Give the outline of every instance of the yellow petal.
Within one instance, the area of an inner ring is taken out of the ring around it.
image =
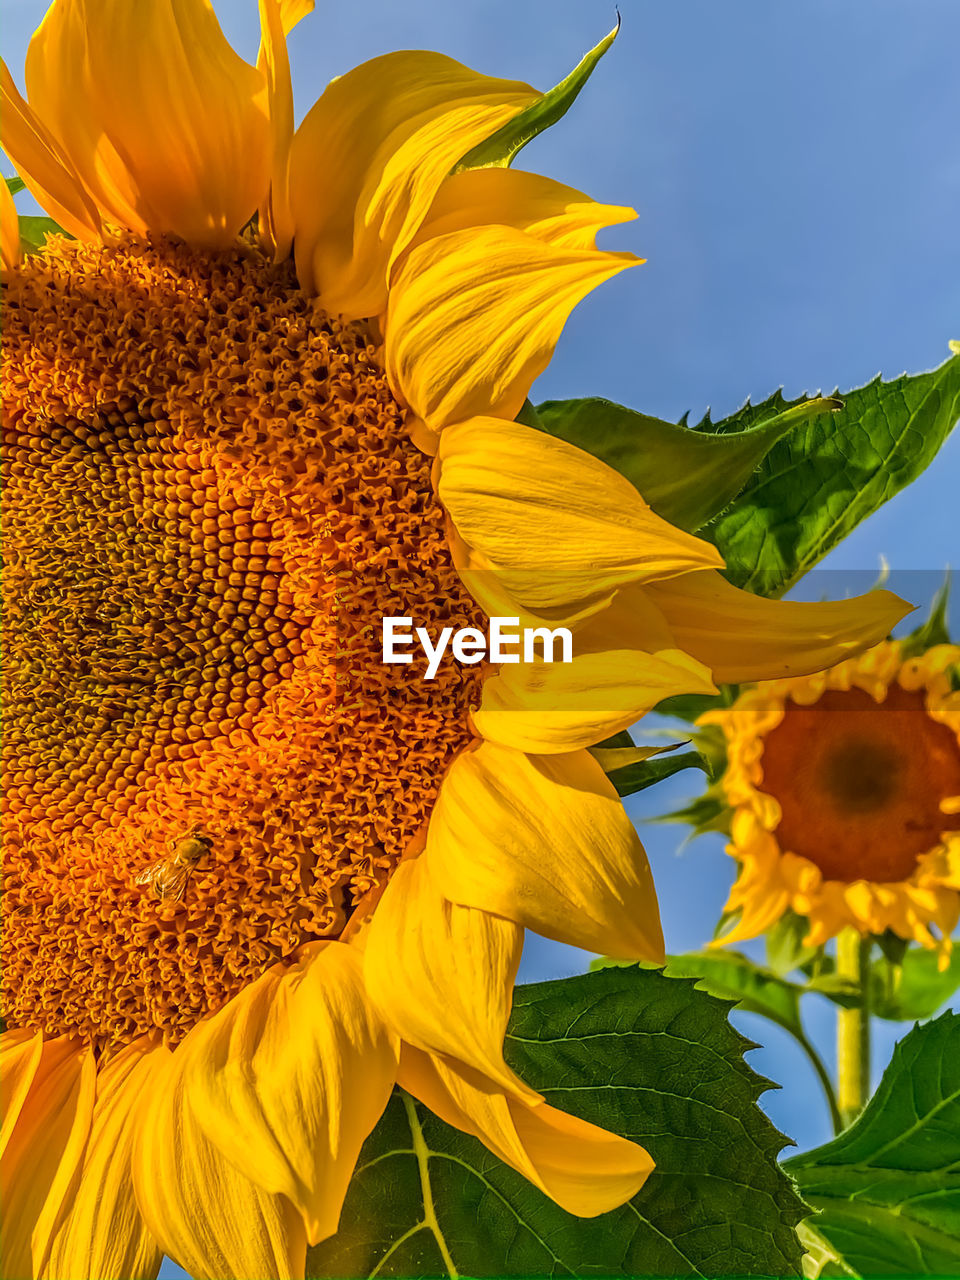
[[[50,216],[69,233],[82,240],[95,240],[100,235],[100,217],[77,172],[19,92],[5,63],[0,62],[0,142],[28,189]]]
[[[715,547],[671,526],[654,513],[631,483],[600,460],[544,432],[513,422],[481,416],[446,429],[441,438],[439,496],[465,543],[479,552],[504,586],[525,609],[573,609],[591,601],[597,608],[607,603],[616,589],[631,581],[651,582],[723,563]]]
[[[449,176],[443,183],[413,244],[452,232],[489,224],[512,226],[552,245],[583,250],[595,248],[596,235],[603,228],[635,219],[637,215],[632,208],[597,203],[580,191],[537,174],[506,168],[485,168],[465,171]]]
[[[482,76],[444,55],[423,51],[402,51],[375,58],[332,82],[298,128],[290,154],[290,197],[296,231],[295,253],[298,278],[305,291],[319,294],[326,310],[352,318],[380,316],[385,312],[390,268],[418,230],[443,179],[462,156],[540,96],[527,84]]]
[[[881,640],[913,607],[889,591],[879,590],[845,600],[819,603],[771,600],[735,588],[717,573],[705,572],[685,576],[674,581],[649,584],[646,589],[667,620],[679,646],[710,669],[716,682],[734,683],[804,675],[830,667]]]
[[[399,1082],[403,1088],[430,1108],[443,1121],[479,1139],[502,1161],[511,1166],[569,1213],[589,1218],[619,1207],[638,1192],[655,1166],[651,1158],[641,1146],[541,1102],[529,1101],[505,1094],[476,1072],[447,1063],[404,1045],[401,1057]]]
[[[209,0],[63,0],[55,0],[31,42],[26,63],[28,100],[71,160],[104,217],[140,233],[169,232],[199,246],[214,247],[228,245],[257,208],[269,185],[272,147],[265,76],[238,56],[224,37]]]
[[[394,390],[433,432],[476,415],[493,414],[510,420],[517,415],[536,377],[546,368],[570,312],[594,287],[640,261],[630,254],[617,254],[550,243],[510,226],[481,226],[434,237],[411,251],[392,282],[385,333],[387,374]]]
[[[626,959],[663,960],[663,942],[655,889],[645,852],[615,790],[599,765],[585,750],[540,758],[485,742],[477,750],[459,755],[444,778],[428,829],[425,859],[432,880],[449,901],[508,919],[552,939]]]
[[[0,189],[0,270],[13,271],[20,262],[19,217],[8,185],[4,180]]]
[[[293,222],[287,186],[289,155],[294,129],[293,95],[286,41],[286,36],[296,23],[314,8],[313,0],[260,0],[261,43],[257,63],[258,68],[266,78],[272,141],[272,166],[270,188],[259,209],[259,233],[266,252],[278,263],[289,255],[293,234]]]
[[[92,1052],[77,1040],[64,1037],[45,1041],[27,1094],[8,1139],[0,1167],[0,1202],[3,1206],[4,1228],[0,1242],[0,1274],[7,1280],[26,1280],[37,1275],[52,1235],[75,1186],[88,1135],[94,1102],[96,1069]]]
[[[479,1068],[505,1088],[531,1094],[502,1061],[502,1044],[512,1004],[513,987],[522,949],[522,930],[512,921],[448,902],[432,882],[423,858],[400,865],[389,882],[366,933],[364,976],[370,997],[384,1018],[406,1042],[431,1052],[449,1055]]]
[[[154,1075],[165,1053],[142,1039],[120,1052],[99,1074],[91,1129],[75,1194],[51,1242],[48,1259],[41,1273],[46,1280],[69,1280],[70,1276],[121,1277],[125,1280],[153,1280],[161,1261],[159,1249],[145,1226],[135,1201],[130,1166],[134,1130],[133,1117],[143,1094],[154,1087]]]
[[[480,709],[471,716],[476,733],[488,740],[533,753],[568,751],[594,744],[631,725],[663,699],[685,693],[716,693],[709,670],[678,647],[662,616],[640,588],[627,588],[607,607],[572,632],[572,662],[525,661],[500,665],[498,673],[483,683]],[[477,577],[490,578],[487,573],[466,579],[472,590]]]
[[[43,1040],[42,1033],[21,1029],[4,1032],[0,1038],[0,1103],[2,1107],[2,1121],[0,1125],[0,1157],[5,1150],[41,1059]]]
[[[200,1024],[179,1049],[188,1059],[184,1072],[190,1108],[208,1137],[241,1172],[269,1192],[286,1195],[304,1216],[308,1241],[313,1244],[336,1232],[341,1208],[360,1148],[382,1113],[395,1083],[399,1045],[366,1000],[360,957],[348,946],[335,943],[313,950],[276,981],[254,983],[209,1022]]]
[[[300,1215],[285,1197],[268,1194],[244,1176],[210,1143],[186,1102],[184,1080],[176,1052],[162,1051],[163,1061],[142,1104],[135,1133],[132,1166],[135,1194],[141,1213],[162,1250],[197,1280],[285,1280],[305,1274],[306,1239]]]

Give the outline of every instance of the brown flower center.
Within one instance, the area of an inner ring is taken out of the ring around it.
[[[863,690],[826,691],[812,707],[787,703],[783,721],[764,738],[761,789],[778,800],[783,814],[776,833],[781,849],[804,857],[818,866],[827,879],[851,882],[861,878],[880,883],[907,880],[916,867],[918,858],[939,844],[942,832],[960,827],[957,815],[947,816],[940,809],[940,800],[960,793],[960,754],[954,733],[927,715],[923,692],[909,692],[893,684],[880,705]]]
[[[288,271],[241,250],[211,257],[173,244],[130,241],[110,249],[59,242],[13,274],[5,286],[4,351],[5,730],[3,752],[5,895],[4,1011],[8,1024],[76,1032],[100,1044],[120,1043],[156,1027],[172,1042],[279,958],[309,939],[338,936],[359,898],[390,872],[429,812],[445,766],[470,737],[465,714],[476,700],[477,676],[447,664],[426,684],[420,666],[383,667],[380,652],[381,617],[402,614],[425,626],[474,624],[475,611],[451,567],[427,460],[410,445],[367,326],[336,322],[299,291]]]

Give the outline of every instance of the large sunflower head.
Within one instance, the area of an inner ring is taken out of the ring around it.
[[[741,865],[726,908],[739,917],[724,942],[753,937],[765,931],[789,909],[809,920],[808,944],[818,946],[850,925],[864,935],[891,932],[948,953],[960,910],[960,646],[942,642],[917,653],[900,641],[886,641],[819,674],[764,683],[745,689],[730,708],[708,713],[701,721],[722,727],[729,760],[720,786],[732,811],[730,852]]]
[[[207,0],[55,0],[28,50],[25,99],[2,67],[2,144],[31,192],[68,233],[23,260],[8,199],[2,214],[6,663],[4,1069],[14,1083],[6,1121],[4,1275],[154,1274],[161,1248],[196,1275],[302,1275],[305,1244],[333,1233],[356,1156],[397,1081],[576,1213],[596,1214],[632,1196],[652,1167],[642,1148],[551,1108],[505,1066],[501,1048],[525,928],[606,954],[657,958],[663,949],[644,850],[590,748],[670,694],[712,690],[714,682],[815,669],[880,637],[902,609],[890,596],[826,606],[782,605],[737,592],[719,576],[716,549],[660,520],[630,483],[590,456],[514,419],[577,300],[636,259],[595,249],[597,229],[633,216],[534,174],[462,164],[513,122],[521,139],[542,97],[526,84],[482,76],[438,53],[392,53],[335,79],[294,133],[285,32],[312,5],[261,0],[262,46],[254,67],[228,46]],[[575,627],[574,662],[487,666],[385,667],[379,644],[383,617],[409,617],[424,628],[481,626],[492,611]]]

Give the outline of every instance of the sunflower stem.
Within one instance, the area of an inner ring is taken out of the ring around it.
[[[837,1099],[841,1117],[845,1126],[849,1126],[862,1111],[869,1093],[871,1065],[870,1004],[870,973],[872,940],[861,936],[855,929],[847,927],[837,937],[837,975],[848,980],[859,990],[860,1002],[856,1008],[839,1008],[837,1020]]]

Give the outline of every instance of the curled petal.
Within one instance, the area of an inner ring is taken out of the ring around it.
[[[134,1196],[130,1165],[133,1140],[133,1117],[143,1094],[153,1087],[155,1072],[164,1052],[143,1039],[123,1050],[99,1073],[91,1128],[75,1193],[52,1240],[44,1273],[50,1280],[73,1276],[122,1277],[126,1280],[152,1280],[159,1270],[161,1254],[140,1215]]]
[[[542,240],[512,226],[480,226],[437,236],[411,250],[391,286],[385,334],[387,374],[394,390],[433,433],[475,415],[492,414],[510,420],[517,415],[536,377],[546,368],[570,312],[593,288],[639,261],[633,255],[570,247]]]
[[[529,1097],[531,1093],[503,1063],[502,1044],[512,1004],[513,987],[522,948],[522,929],[509,918],[502,918],[446,901],[433,882],[423,858],[401,864],[390,880],[366,933],[364,976],[371,999],[404,1041],[432,1052],[450,1056],[480,1068],[503,1087]]]
[[[94,240],[100,235],[100,216],[78,173],[29,105],[21,96],[5,63],[0,62],[0,142],[29,190],[45,210],[69,233],[82,240]]]
[[[547,243],[562,247],[585,250],[594,249],[597,234],[602,228],[636,219],[636,211],[627,207],[601,204],[575,189],[538,174],[507,168],[481,168],[453,174],[443,182],[413,245],[451,232],[492,224],[513,227]]]
[[[830,667],[881,640],[913,607],[887,590],[877,590],[845,600],[815,603],[766,599],[737,588],[716,572],[690,574],[674,581],[648,584],[648,592],[665,617],[680,647],[711,669],[715,682],[734,683],[803,675]]]
[[[632,581],[651,582],[723,563],[715,547],[674,527],[655,514],[630,482],[600,460],[544,432],[513,422],[480,416],[443,431],[439,454],[439,496],[464,542],[482,556],[489,569],[524,609],[576,610],[586,604],[598,609],[607,605],[617,589]]]
[[[156,1069],[151,1090],[142,1100],[134,1140],[132,1167],[135,1194],[141,1214],[161,1249],[197,1280],[247,1280],[287,1280],[305,1273],[306,1239],[301,1216],[287,1198],[267,1193],[237,1170],[208,1139],[194,1117],[185,1096],[185,1084],[177,1052],[162,1050],[163,1060]]]
[[[399,1083],[445,1122],[475,1137],[568,1212],[580,1217],[592,1217],[620,1206],[638,1192],[655,1166],[651,1158],[641,1146],[535,1099],[522,1099],[503,1092],[477,1072],[445,1062],[404,1045],[401,1057]]]
[[[425,862],[441,893],[456,904],[505,917],[554,940],[627,959],[663,960],[663,941],[655,890],[646,854],[616,792],[598,763],[585,751],[534,757],[489,742],[457,757],[445,778],[429,824]]]
[[[19,217],[9,188],[4,180],[0,189],[0,270],[13,271],[20,262]]]
[[[709,670],[679,648],[663,617],[641,588],[631,587],[619,592],[612,603],[573,631],[571,662],[547,662],[541,657],[503,665],[483,685],[480,709],[472,715],[475,731],[485,739],[525,751],[540,753],[570,751],[594,744],[633,724],[664,698],[687,693],[716,693]],[[491,574],[463,575],[471,590],[482,579],[481,594]]]
[[[92,1051],[77,1040],[65,1037],[44,1041],[24,1099],[7,1139],[0,1168],[0,1201],[3,1205],[4,1228],[0,1242],[0,1274],[11,1280],[24,1280],[41,1272],[52,1237],[75,1190],[93,1113],[96,1070]]]
[[[362,1144],[380,1117],[395,1082],[399,1046],[365,998],[360,957],[352,949],[337,942],[312,950],[282,976],[255,982],[208,1022],[200,1024],[184,1043],[186,1087],[193,1116],[209,1138],[239,1170],[265,1190],[289,1198],[304,1217],[308,1239],[313,1245],[336,1231],[343,1201]]]
[[[321,295],[326,310],[352,318],[381,316],[386,308],[390,269],[416,233],[445,177],[467,150],[490,135],[540,95],[527,84],[482,76],[444,55],[422,51],[401,51],[372,59],[332,82],[298,128],[290,154],[290,197],[295,226],[297,275],[304,290]]]
[[[269,185],[272,151],[266,77],[238,56],[224,37],[209,0],[72,0],[55,0],[31,42],[26,61],[28,100],[68,157],[104,217],[138,233],[169,232],[197,245],[217,247],[229,244],[256,209]]]
[[[286,41],[286,36],[296,23],[314,8],[313,0],[260,0],[261,42],[257,64],[266,79],[272,140],[272,168],[269,191],[261,204],[259,212],[259,232],[266,251],[279,263],[289,255],[293,236],[293,220],[289,202],[288,181],[289,154],[294,131],[293,95]]]

